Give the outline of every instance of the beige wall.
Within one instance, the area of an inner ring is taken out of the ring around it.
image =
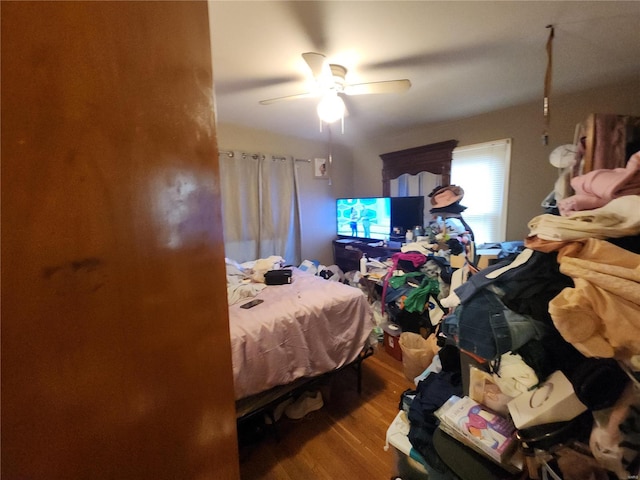
[[[541,101],[442,124],[426,125],[410,130],[368,140],[353,151],[354,167],[360,181],[354,185],[353,195],[381,195],[381,161],[377,155],[384,153],[456,138],[461,146],[504,138],[512,138],[511,169],[508,203],[507,240],[521,240],[528,234],[527,221],[542,212],[540,203],[552,189],[557,176],[557,170],[548,163],[549,153],[560,144],[572,143],[576,124],[585,119],[589,113],[610,113],[640,115],[640,81],[637,76],[627,81],[604,87],[590,89],[576,94],[551,96],[551,114],[549,146],[542,145],[543,122]]]
[[[451,122],[421,126],[410,130],[361,139],[353,150],[336,144],[333,148],[334,169],[332,186],[328,181],[314,179],[311,165],[298,163],[298,171],[301,182],[302,224],[303,239],[302,258],[317,259],[326,265],[332,263],[331,241],[334,237],[335,215],[333,211],[333,200],[338,197],[355,196],[377,196],[382,194],[380,154],[455,138],[460,146],[504,138],[513,138],[508,203],[507,240],[520,240],[528,234],[527,221],[542,212],[540,204],[552,189],[558,173],[548,162],[550,152],[557,146],[573,142],[575,126],[591,112],[640,115],[640,83],[637,77],[626,81],[569,95],[552,95],[549,145],[545,146],[540,141],[544,126],[540,101]],[[328,155],[328,143],[314,142],[223,123],[218,123],[218,137],[221,150],[238,149],[250,152],[271,152],[305,158]]]

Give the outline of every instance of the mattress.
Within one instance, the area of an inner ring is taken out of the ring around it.
[[[254,298],[264,301],[248,310],[240,307],[250,299],[229,306],[229,314],[235,394],[237,400],[262,392],[277,386],[288,384],[300,378],[317,376],[341,367],[355,360],[365,345],[375,324],[370,306],[365,295],[360,289],[335,281],[329,281],[293,268],[292,284],[266,286]]]

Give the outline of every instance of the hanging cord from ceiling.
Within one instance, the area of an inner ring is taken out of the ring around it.
[[[544,129],[542,137],[542,143],[546,146],[549,142],[550,109],[549,97],[551,92],[552,76],[553,52],[554,25],[547,25],[546,28],[550,30],[546,46],[547,56],[547,65],[544,83],[543,113],[544,123]]]
[[[344,136],[344,124],[345,126],[344,117],[344,112],[341,117],[341,132]],[[323,130],[323,124],[324,120],[323,119],[319,117],[319,130],[322,134]],[[330,130],[331,123],[327,123],[327,126]]]

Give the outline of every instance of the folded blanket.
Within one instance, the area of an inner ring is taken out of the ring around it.
[[[528,226],[530,230],[529,237],[537,235],[540,239],[549,240],[561,240],[568,241],[586,238],[618,238],[640,234],[640,195],[627,195],[612,200],[604,206],[596,209],[575,212],[569,217],[547,214],[537,216],[529,221]]]

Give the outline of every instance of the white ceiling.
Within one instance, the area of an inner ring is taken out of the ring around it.
[[[259,100],[306,92],[311,73],[300,54],[310,51],[324,53],[330,62],[348,67],[347,82],[356,83],[408,78],[413,85],[407,93],[346,97],[349,116],[345,119],[346,134],[341,140],[365,138],[414,126],[466,117],[510,106],[542,99],[547,58],[546,47],[550,24],[554,25],[552,96],[608,83],[635,75],[640,88],[640,1],[327,1],[213,1],[210,5],[217,120],[309,139],[325,138],[319,131],[314,99],[302,99],[259,106]]]

